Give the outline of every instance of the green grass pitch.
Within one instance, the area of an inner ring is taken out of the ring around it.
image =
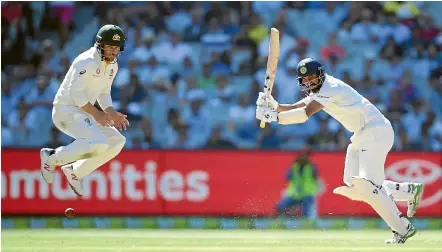
[[[183,229],[179,230],[127,229],[108,230],[98,229],[45,229],[27,230],[2,230],[2,251],[7,252],[107,252],[122,251],[126,252],[145,251],[171,251],[175,252],[182,251],[268,251],[272,252],[283,251],[309,252],[346,251],[357,251],[396,252],[418,251],[422,252],[433,251],[442,251],[442,231],[429,231],[421,230],[405,244],[399,245],[383,245],[384,240],[391,237],[391,232],[384,230],[255,230],[189,230]]]

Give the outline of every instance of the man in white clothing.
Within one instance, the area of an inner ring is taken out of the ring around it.
[[[393,231],[393,238],[385,242],[390,243],[403,243],[417,232],[414,226],[401,214],[393,200],[400,201],[407,201],[409,205],[407,214],[410,218],[415,214],[422,190],[422,183],[401,183],[385,180],[384,166],[386,158],[394,143],[394,132],[389,120],[372,104],[346,83],[325,73],[323,65],[319,62],[311,58],[301,60],[297,67],[299,84],[308,96],[294,104],[278,104],[271,95],[260,93],[257,103],[256,118],[269,123],[274,121],[284,125],[306,122],[310,116],[322,109],[336,119],[348,130],[354,133],[351,139],[351,143],[347,149],[343,179],[346,185],[335,189],[334,192],[355,200],[367,202],[380,215]]]
[[[126,115],[119,113],[113,108],[110,91],[112,83],[118,70],[117,59],[124,48],[126,38],[122,30],[117,25],[105,25],[97,32],[95,45],[77,57],[72,64],[57,93],[53,103],[52,120],[58,129],[75,139],[71,144],[54,149],[44,148],[40,150],[41,164],[41,173],[47,183],[52,183],[55,167],[60,166],[70,186],[77,195],[82,196],[82,178],[86,176],[102,165],[116,156],[124,146],[126,139],[117,129],[126,130],[129,125]],[[94,105],[97,100],[103,111],[98,110]]]

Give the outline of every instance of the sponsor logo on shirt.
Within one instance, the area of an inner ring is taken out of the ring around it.
[[[91,126],[92,124],[89,118],[85,118],[85,120],[83,121],[85,121],[87,125]]]
[[[319,94],[315,96],[319,97],[317,98],[329,98],[331,97],[320,95]]]

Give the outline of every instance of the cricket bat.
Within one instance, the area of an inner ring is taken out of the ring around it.
[[[270,39],[269,49],[269,53],[267,63],[266,76],[264,88],[264,93],[269,94],[271,94],[274,83],[277,67],[278,62],[280,45],[279,44],[279,31],[275,28],[271,28]],[[261,120],[260,125],[261,128],[265,128],[265,122]]]

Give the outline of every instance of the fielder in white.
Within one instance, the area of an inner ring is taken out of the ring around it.
[[[311,58],[305,58],[298,65],[298,82],[308,96],[294,104],[278,104],[271,95],[260,93],[257,101],[256,118],[269,123],[274,121],[284,125],[306,122],[310,116],[322,109],[337,120],[348,130],[354,133],[347,149],[343,179],[346,185],[335,189],[334,193],[343,195],[353,200],[363,201],[369,204],[380,215],[393,231],[393,238],[385,241],[388,243],[403,243],[415,234],[416,230],[409,220],[401,214],[393,200],[408,202],[407,217],[412,217],[416,212],[422,190],[422,183],[401,183],[385,180],[384,167],[386,158],[394,143],[394,132],[389,120],[372,104],[346,83],[325,73],[323,65],[319,62]]]
[[[82,178],[113,158],[120,152],[124,145],[126,139],[115,127],[125,131],[130,124],[125,115],[118,112],[113,108],[110,91],[112,83],[118,70],[117,59],[120,53],[124,50],[125,38],[123,31],[117,25],[105,25],[97,32],[95,45],[75,59],[57,93],[53,103],[52,120],[58,129],[75,139],[71,144],[54,149],[44,148],[40,151],[41,163],[41,173],[47,183],[52,183],[55,167],[60,166],[72,189],[77,195],[82,196]],[[103,111],[98,110],[94,105],[97,100]]]

